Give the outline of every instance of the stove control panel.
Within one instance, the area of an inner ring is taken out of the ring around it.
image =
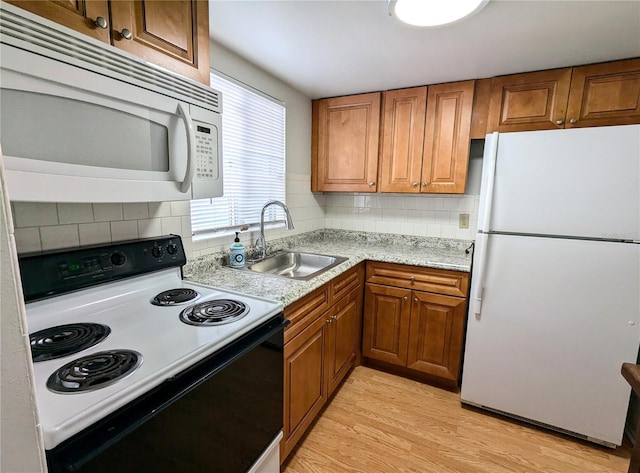
[[[25,255],[19,258],[23,289],[26,302],[53,296],[112,280],[116,280],[173,267],[180,267],[187,263],[181,238],[175,234],[160,237],[114,243],[108,245],[87,247],[68,250]]]

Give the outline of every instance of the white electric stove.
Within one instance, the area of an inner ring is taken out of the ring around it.
[[[97,440],[97,447],[82,439],[102,423],[104,432],[120,432],[109,442],[131,437],[126,432],[175,401],[178,392],[191,392],[194,386],[232,362],[210,362],[231,347],[277,318],[282,325],[282,303],[182,280],[181,268],[185,260],[179,237],[168,236],[160,238],[21,259],[22,278],[33,279],[23,283],[27,300],[27,317],[31,340],[37,400],[46,451],[85,449],[88,453],[74,464],[75,469],[100,454],[104,433]],[[206,362],[211,366],[206,373],[185,376],[180,389],[171,388],[173,379]],[[153,400],[156,391],[168,394],[156,406],[145,411],[135,407],[148,397]],[[120,418],[115,425],[130,417],[132,412],[141,418],[130,426],[119,427],[107,426],[111,417]],[[240,359],[240,352],[248,352],[248,343],[239,342],[230,360]],[[282,379],[281,367],[274,361],[274,379]],[[53,471],[72,471],[60,463],[53,465]],[[222,465],[218,471],[241,471]],[[252,370],[247,362],[243,370]],[[50,455],[50,467],[56,456]],[[271,384],[267,378],[262,384]]]

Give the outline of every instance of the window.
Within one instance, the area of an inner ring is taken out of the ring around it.
[[[285,201],[285,108],[283,104],[218,73],[211,73],[211,86],[222,93],[223,106],[222,121],[223,171],[223,197],[197,200],[191,201],[192,231],[193,236],[217,232],[231,232],[245,225],[254,225],[259,223],[262,206],[269,200]],[[265,220],[273,221],[276,217],[276,208],[272,206],[266,211]]]

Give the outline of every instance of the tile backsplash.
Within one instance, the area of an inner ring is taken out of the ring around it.
[[[475,195],[421,195],[342,193],[310,193],[310,175],[287,173],[287,201],[296,229],[288,231],[281,227],[266,230],[267,241],[326,228],[465,240],[473,239],[477,222],[479,197]],[[19,253],[73,247],[156,236],[172,233],[182,236],[188,258],[194,258],[227,250],[233,238],[228,234],[192,238],[189,200],[176,202],[110,204],[100,203],[38,203],[12,202],[16,242]],[[259,234],[255,228],[240,235],[244,246],[252,246]],[[469,229],[458,229],[459,215],[469,213]]]
[[[479,195],[414,195],[392,194],[331,194],[326,196],[325,205],[326,228],[409,235],[414,236],[470,240],[474,238],[478,212]],[[459,214],[469,214],[469,229],[459,229]]]
[[[109,203],[46,203],[12,202],[12,211],[14,219],[16,243],[19,253],[72,247],[105,243],[124,240],[157,236],[170,233],[182,235],[187,254],[191,254],[191,225],[190,208],[188,200],[176,202],[130,203],[121,204]]]

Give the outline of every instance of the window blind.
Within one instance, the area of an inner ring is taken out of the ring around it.
[[[223,168],[223,197],[195,200],[191,201],[192,233],[196,235],[210,232],[231,231],[245,225],[254,225],[259,223],[262,206],[269,200],[285,201],[285,126],[286,110],[284,105],[255,92],[236,82],[212,72],[211,77],[211,86],[222,92],[223,102],[222,124]],[[276,219],[276,209],[272,205],[265,216],[265,221],[272,221]]]

